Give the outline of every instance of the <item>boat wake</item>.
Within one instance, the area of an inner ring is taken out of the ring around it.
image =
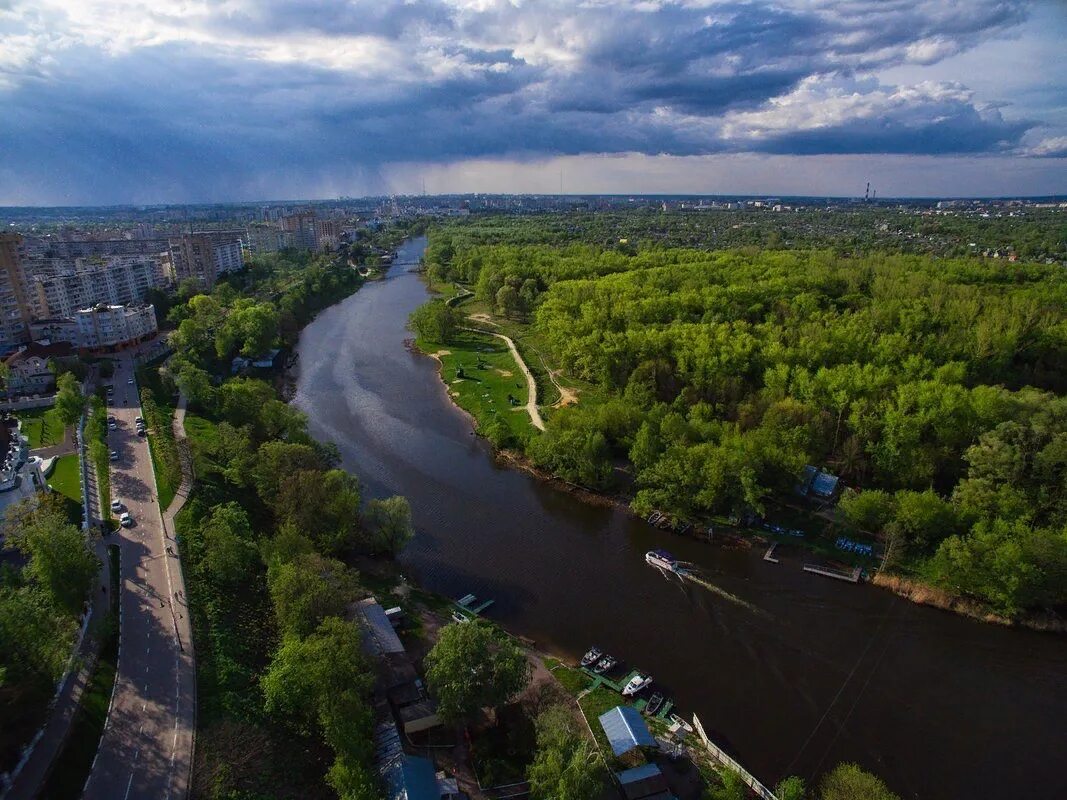
[[[675,562],[673,568],[667,569],[655,565],[664,577],[669,579],[671,575],[677,576],[680,580],[687,580],[711,592],[719,597],[743,608],[755,615],[767,618],[771,617],[767,612],[755,605],[719,587],[698,571],[695,565],[684,562]]]

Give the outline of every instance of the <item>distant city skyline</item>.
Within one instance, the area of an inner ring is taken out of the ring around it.
[[[401,4],[354,0],[231,0],[223,5],[157,4],[142,0],[6,0],[0,11],[0,205],[69,205],[225,202],[277,197],[321,198],[396,193],[659,193],[858,196],[868,180],[882,197],[1042,196],[1067,192],[1067,4],[1018,0],[919,0],[908,2],[812,0],[571,3],[551,0],[514,5],[502,0],[422,0]]]

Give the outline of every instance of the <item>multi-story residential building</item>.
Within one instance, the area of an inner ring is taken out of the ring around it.
[[[0,353],[8,352],[29,340],[28,323],[30,319],[30,311],[26,295],[26,287],[24,267],[25,253],[22,237],[16,233],[0,233]]]
[[[49,236],[43,237],[26,237],[26,254],[31,259],[69,259],[96,257],[125,256],[156,256],[168,250],[168,240],[160,238],[116,239],[55,239]]]
[[[151,304],[126,305],[111,305],[102,303],[95,306],[78,310],[69,317],[37,320],[29,325],[35,342],[66,343],[85,353],[97,353],[110,352],[141,343],[154,337],[158,332],[155,310]]]
[[[219,275],[243,268],[243,231],[207,231],[188,234],[170,240],[169,252],[171,265],[175,279],[179,282],[188,278],[196,279],[208,289],[213,287]]]
[[[280,221],[282,230],[292,234],[292,246],[301,249],[314,250],[318,249],[316,230],[316,220],[314,212],[306,211],[282,217]]]
[[[341,225],[338,221],[329,219],[317,220],[315,225],[316,241],[316,250],[332,251],[336,250],[340,242]]]
[[[253,253],[264,253],[275,252],[292,246],[293,234],[274,226],[263,224],[251,224],[247,229],[247,242],[249,251]]]
[[[164,287],[167,281],[161,257],[153,255],[140,256],[84,257],[69,260],[57,259],[39,260],[34,265],[35,273],[29,282],[29,301],[34,318],[69,317],[78,309],[94,306],[100,303],[125,305],[142,301],[149,289]]]

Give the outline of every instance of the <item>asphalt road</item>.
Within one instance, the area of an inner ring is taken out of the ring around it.
[[[184,799],[188,791],[195,719],[195,673],[190,644],[190,624],[185,603],[184,586],[172,540],[166,537],[158,502],[147,440],[136,435],[135,418],[141,414],[136,386],[126,382],[134,376],[131,360],[116,361],[113,398],[109,402],[109,413],[117,418],[117,429],[109,431],[109,447],[120,455],[111,465],[111,498],[123,501],[136,523],[111,537],[121,545],[121,627],[118,672],[108,720],[83,796],[87,800]]]

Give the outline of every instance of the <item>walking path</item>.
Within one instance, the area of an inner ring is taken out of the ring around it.
[[[506,342],[513,357],[526,378],[528,386],[528,399],[525,408],[530,417],[532,425],[541,431],[545,431],[545,425],[539,410],[537,400],[537,386],[533,376],[511,338],[503,334],[476,328],[463,327],[460,329],[496,337]]]

